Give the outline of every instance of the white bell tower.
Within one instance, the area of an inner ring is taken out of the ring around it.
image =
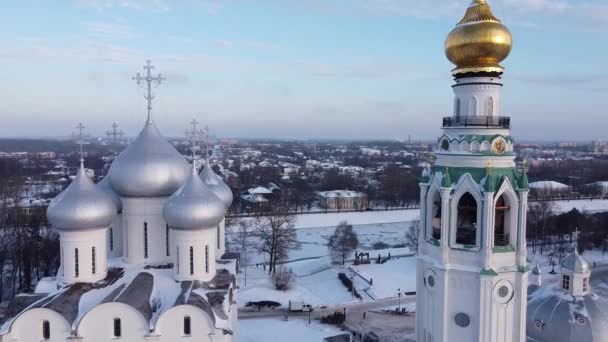
[[[499,63],[506,59],[511,51],[512,39],[509,31],[492,13],[486,0],[474,0],[468,8],[464,17],[446,39],[445,49],[447,57],[457,67],[452,71],[455,81],[453,87],[455,96],[453,115],[443,118],[443,133],[438,140],[435,164],[423,173],[421,180],[421,224],[417,270],[417,342],[473,341],[478,342],[525,342],[525,330],[529,266],[526,261],[526,216],[528,185],[525,169],[521,172],[516,169],[513,139],[510,134],[510,118],[500,112],[501,77],[503,70]]]

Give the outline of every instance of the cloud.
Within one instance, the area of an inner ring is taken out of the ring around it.
[[[116,9],[127,9],[139,11],[162,12],[167,12],[170,8],[164,0],[74,0],[77,4],[77,5],[88,8],[92,8],[98,11],[102,11]]]
[[[135,36],[130,26],[124,23],[112,22],[88,22],[84,24],[85,30],[96,37],[114,39],[129,40],[134,38]]]

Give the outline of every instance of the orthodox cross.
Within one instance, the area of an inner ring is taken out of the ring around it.
[[[147,59],[146,65],[142,66],[145,71],[145,75],[142,76],[139,72],[132,79],[136,81],[139,86],[144,82],[147,89],[147,93],[143,96],[147,101],[147,121],[149,122],[151,119],[152,101],[155,97],[152,93],[152,84],[155,82],[156,86],[160,85],[162,81],[167,80],[160,73],[156,76],[152,76],[151,72],[154,67],[151,63],[151,61]]]
[[[202,130],[198,128],[199,123],[194,117],[190,123],[190,127],[186,132],[186,136],[187,138],[190,142],[191,146],[190,148],[192,152],[193,161],[193,163],[196,158],[196,153],[200,148],[201,147],[196,144],[202,139],[203,134]]]
[[[81,123],[79,123],[76,127],[77,131],[72,133],[72,137],[73,139],[79,146],[80,162],[83,163],[84,161],[84,145],[86,144],[86,140],[89,136],[85,133],[85,129],[86,127]]]
[[[112,127],[112,130],[105,133],[108,138],[112,137],[113,142],[115,143],[117,142],[119,137],[122,138],[124,134],[125,133],[121,130],[118,130],[118,126],[119,127],[117,123],[113,123],[111,127]]]

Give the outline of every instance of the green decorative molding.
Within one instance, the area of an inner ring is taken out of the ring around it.
[[[482,269],[480,273],[480,275],[485,276],[495,276],[499,275],[492,269]]]
[[[426,241],[426,242],[432,245],[439,247],[440,245],[440,241],[436,239],[432,238],[427,240]]]
[[[496,246],[492,248],[493,253],[499,254],[500,253],[508,253],[515,252],[515,248],[510,245],[506,245],[508,246]]]
[[[527,264],[524,266],[519,266],[519,272],[524,273],[526,273],[530,271],[531,269],[529,265]]]

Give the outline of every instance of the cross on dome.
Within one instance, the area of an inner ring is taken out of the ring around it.
[[[142,76],[139,72],[131,79],[136,81],[139,86],[143,82],[145,82],[147,93],[143,96],[147,101],[147,122],[150,122],[151,120],[152,100],[156,97],[152,93],[152,84],[155,83],[157,87],[166,79],[160,73],[156,76],[152,76],[151,72],[155,67],[152,65],[150,60],[146,60],[146,65],[142,66],[145,71],[145,75]]]
[[[85,126],[81,123],[79,123],[76,127],[77,131],[72,133],[73,141],[79,145],[79,151],[81,167],[83,167],[84,161],[84,145],[86,144],[86,140],[88,136],[85,131]]]

